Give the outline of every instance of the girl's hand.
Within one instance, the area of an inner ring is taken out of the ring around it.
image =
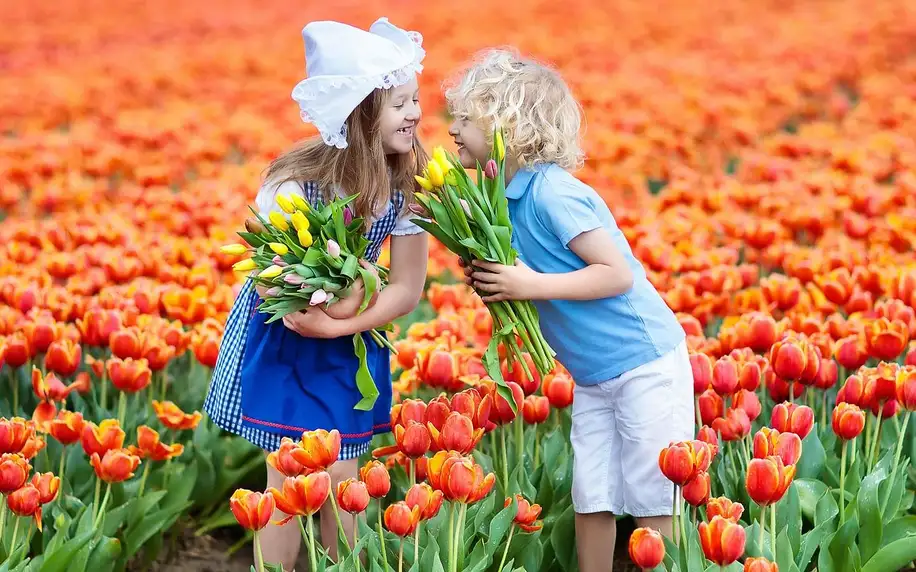
[[[303,311],[291,313],[283,317],[283,322],[286,327],[304,337],[326,339],[341,337],[344,333],[341,325],[343,321],[332,318],[321,309],[316,307]]]
[[[508,266],[496,263],[475,260],[471,267],[465,269],[466,273],[470,272],[471,285],[480,292],[482,301],[488,303],[510,300],[530,300],[536,297],[539,273],[534,271],[517,259],[514,266]]]

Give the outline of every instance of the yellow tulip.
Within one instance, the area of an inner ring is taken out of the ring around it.
[[[306,230],[309,228],[309,222],[307,217],[302,212],[298,211],[291,215],[290,219],[294,227],[297,231]]]
[[[432,191],[433,187],[432,183],[426,178],[419,176],[415,176],[415,179],[420,186],[422,188],[427,191]]]
[[[269,279],[274,278],[278,276],[282,273],[282,267],[276,265],[272,265],[260,272],[258,275],[259,278]]]
[[[225,254],[230,255],[240,255],[245,253],[248,249],[247,247],[241,244],[231,244],[229,245],[225,245],[220,247],[220,251]]]
[[[442,171],[446,174],[455,167],[448,160],[445,149],[441,146],[434,147],[432,158],[441,167]]]
[[[289,252],[289,248],[285,244],[273,242],[269,244],[270,249],[276,254],[280,256],[284,256]]]
[[[434,161],[430,161],[427,167],[427,177],[434,187],[442,187],[444,184],[444,174],[442,169],[439,164]]]
[[[305,200],[302,196],[295,194],[291,195],[291,199],[296,208],[303,212],[309,212],[310,206]]]
[[[271,212],[268,216],[271,223],[275,227],[281,231],[284,232],[289,229],[289,225],[285,217],[279,213],[275,212]]]
[[[237,272],[250,272],[256,268],[256,264],[254,260],[249,258],[238,262],[233,265],[233,270]]]
[[[497,131],[495,135],[494,145],[496,152],[496,156],[498,161],[502,161],[505,157],[505,146],[503,138],[501,131]]]
[[[302,229],[298,231],[298,238],[300,243],[302,247],[307,248],[311,246],[313,242],[313,238],[307,229]]]
[[[277,203],[280,208],[287,213],[293,213],[296,209],[289,197],[282,195],[277,194],[276,199]]]

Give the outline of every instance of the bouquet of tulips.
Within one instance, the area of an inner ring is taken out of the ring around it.
[[[419,219],[414,221],[469,264],[476,259],[508,265],[515,264],[517,253],[511,246],[512,229],[505,192],[505,149],[502,132],[495,129],[493,149],[485,166],[477,165],[477,183],[471,179],[454,155],[450,155],[441,147],[436,148],[423,176],[416,179],[426,193],[417,193],[417,199],[429,220]],[[498,346],[502,344],[523,369],[528,379],[534,379],[522,352],[529,353],[538,372],[543,376],[553,370],[555,353],[546,341],[539,327],[537,311],[530,301],[505,301],[486,304],[493,319],[492,338],[484,354],[483,363],[488,374],[497,382],[500,393],[512,404],[511,395],[501,373]]]
[[[222,252],[236,255],[251,252],[251,257],[235,264],[234,269],[240,272],[253,272],[253,283],[267,288],[260,311],[271,315],[267,323],[279,320],[291,313],[320,305],[331,317],[341,318],[361,313],[372,303],[385,284],[388,272],[384,267],[363,261],[369,242],[362,232],[362,218],[354,217],[348,205],[357,195],[337,199],[319,208],[313,208],[299,195],[277,196],[277,203],[288,216],[272,211],[266,219],[253,209],[254,217],[246,220],[246,232],[237,233],[248,245],[234,244],[223,247]],[[365,343],[361,334],[353,335],[354,350],[359,360],[356,383],[362,397],[354,408],[360,410],[371,410],[379,393],[368,369]],[[383,332],[374,329],[369,332],[377,344],[397,353]],[[361,288],[362,298],[357,296]]]

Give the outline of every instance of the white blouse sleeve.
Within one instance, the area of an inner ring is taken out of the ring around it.
[[[271,212],[283,212],[279,206],[276,199],[277,195],[283,195],[287,196],[295,194],[304,197],[303,188],[297,181],[286,181],[278,185],[274,180],[269,180],[264,182],[258,192],[255,200],[257,209],[262,216],[266,216]]]
[[[418,217],[419,216],[407,209],[397,220],[395,226],[391,233],[392,236],[401,236],[418,234],[425,231],[410,220]]]

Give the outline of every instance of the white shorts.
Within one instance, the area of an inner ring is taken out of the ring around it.
[[[693,382],[686,341],[653,361],[633,369],[614,379],[594,385],[576,387],[572,412],[571,441],[574,453],[574,468],[572,494],[574,508],[577,513],[609,512],[640,517],[671,515],[674,498],[674,486],[661,472],[658,465],[659,452],[673,441],[693,439],[694,425]]]

